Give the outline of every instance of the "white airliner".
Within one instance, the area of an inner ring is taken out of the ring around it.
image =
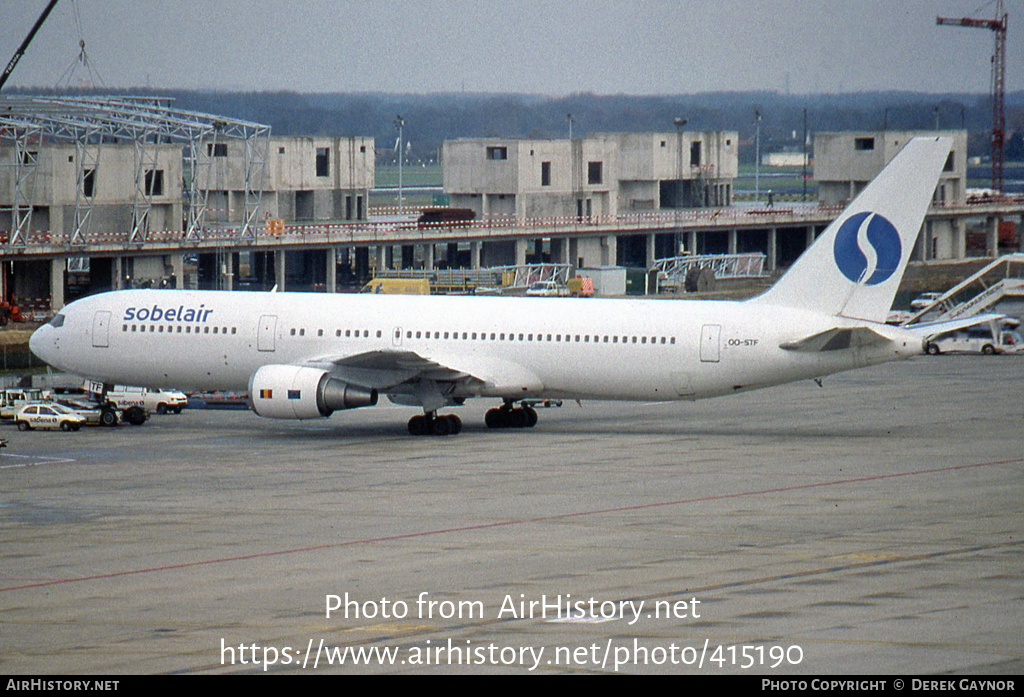
[[[442,435],[461,431],[459,417],[436,413],[472,397],[491,397],[504,401],[485,416],[489,427],[524,427],[536,424],[535,399],[694,400],[807,379],[920,354],[924,348],[921,334],[884,323],[951,146],[950,138],[914,138],[767,292],[746,302],[667,300],[464,297],[153,290],[124,290],[94,295],[71,303],[31,337],[31,351],[52,366],[106,383],[204,390],[248,390],[254,412],[269,418],[308,419],[329,416],[333,411],[374,405],[381,393],[397,404],[421,407],[424,413],[409,420],[409,433]]]

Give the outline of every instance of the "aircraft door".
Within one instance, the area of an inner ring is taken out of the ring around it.
[[[716,363],[720,361],[720,347],[721,325],[704,325],[701,332],[700,355],[701,362],[712,362]]]
[[[401,327],[395,327],[393,331],[393,346],[398,347],[402,345],[402,331]]]
[[[97,311],[94,316],[92,335],[92,347],[105,348],[109,346],[109,329],[111,316],[111,312],[107,311]]]
[[[277,317],[273,315],[262,315],[259,320],[258,333],[258,351],[271,352],[275,351],[275,342]]]

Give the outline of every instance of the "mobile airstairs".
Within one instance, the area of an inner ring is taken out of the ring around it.
[[[940,295],[929,304],[914,312],[906,319],[901,322],[901,326],[907,326],[919,321],[925,315],[937,311],[938,315],[929,318],[929,321],[943,321],[969,317],[980,313],[991,307],[1005,297],[1024,297],[1024,253],[1014,253],[1000,257]]]

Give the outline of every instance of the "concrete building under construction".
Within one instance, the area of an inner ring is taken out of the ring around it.
[[[649,212],[670,209],[730,206],[733,183],[738,171],[738,134],[734,132],[690,132],[682,130],[668,133],[597,133],[581,139],[507,139],[481,138],[446,141],[443,146],[444,188],[453,207],[472,209],[479,218],[493,219],[570,218],[586,220],[637,212]]]
[[[819,204],[844,206],[865,188],[911,138],[940,135],[951,137],[954,143],[936,189],[932,205],[938,208],[963,206],[967,200],[967,134],[965,130],[943,131],[857,131],[833,133],[816,133],[814,139],[814,176],[817,181]],[[920,260],[958,259],[966,256],[966,234],[965,219],[961,216],[940,217],[932,215],[926,223],[913,258]]]

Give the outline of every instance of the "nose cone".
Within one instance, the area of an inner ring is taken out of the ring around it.
[[[57,349],[54,334],[54,328],[49,325],[43,325],[36,330],[31,336],[29,342],[29,347],[32,353],[44,362],[53,365],[57,354]]]

